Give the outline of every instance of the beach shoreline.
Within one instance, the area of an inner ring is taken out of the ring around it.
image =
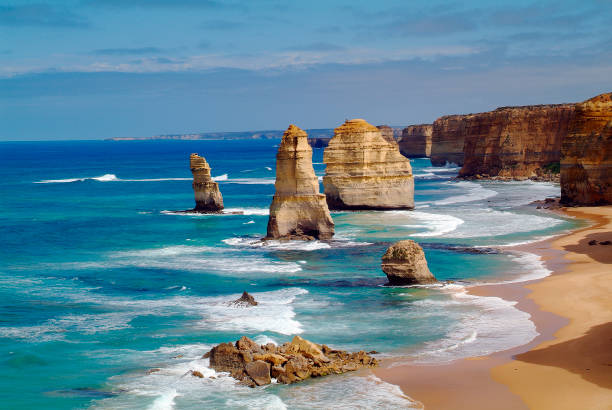
[[[612,241],[612,206],[572,208],[560,210],[564,215],[591,221],[590,225],[553,238],[512,248],[512,250],[530,252],[541,257],[551,275],[541,279],[522,282],[470,287],[467,293],[479,296],[494,296],[516,302],[517,308],[530,314],[539,335],[529,343],[486,356],[473,357],[440,364],[399,364],[391,358],[374,372],[380,379],[399,386],[406,395],[419,402],[426,408],[443,409],[509,409],[532,408],[543,409],[612,408],[612,303],[609,297],[612,290],[612,245],[589,245],[590,241]]]

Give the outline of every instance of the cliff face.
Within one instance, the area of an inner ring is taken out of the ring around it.
[[[557,104],[516,107],[502,107],[490,112],[468,115],[463,117],[460,131],[464,136],[464,164],[458,175],[465,177],[495,177],[505,179],[517,179],[538,178],[553,179],[559,175],[550,170],[557,167],[560,157],[561,139],[568,134],[569,125],[574,116],[575,104]]]
[[[202,212],[219,212],[224,208],[221,194],[219,190],[218,183],[213,181],[211,177],[210,167],[204,158],[194,153],[190,157],[190,166],[193,177],[193,182],[192,186],[194,191],[196,204],[195,211]]]
[[[397,146],[397,142],[394,136],[394,130],[390,126],[384,125],[379,125],[375,127],[380,130],[380,131],[383,138],[390,143]]]
[[[308,142],[306,132],[291,124],[284,134],[277,154],[275,192],[270,209],[270,215],[267,230],[267,239],[330,239],[334,232],[334,225],[324,195],[319,193],[319,182],[312,165],[312,149]]]
[[[454,163],[460,166],[463,165],[464,155],[463,151],[465,135],[465,126],[464,119],[468,116],[462,115],[451,115],[438,118],[433,124],[432,129],[432,141],[430,158],[433,166],[442,166],[448,163]]]
[[[605,93],[577,105],[575,117],[570,126],[570,134],[563,139],[561,149],[561,202],[567,204],[595,205],[612,204],[612,93]]]
[[[347,121],[335,130],[334,136],[325,150],[323,161],[327,166],[323,181],[329,209],[414,209],[414,181],[409,160],[400,154],[397,146],[384,139],[380,130],[361,119]]]
[[[399,148],[401,153],[408,158],[417,158],[430,157],[432,144],[433,124],[421,124],[419,125],[411,125],[403,129],[401,138],[398,141]]]

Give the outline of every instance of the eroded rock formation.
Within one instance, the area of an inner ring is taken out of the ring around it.
[[[544,179],[551,180],[558,179],[561,141],[568,133],[570,123],[574,116],[575,104],[556,104],[513,107],[504,107],[488,112],[463,116],[459,131],[464,137],[464,155],[463,166],[459,173],[460,177],[492,178],[503,179]]]
[[[211,177],[211,170],[209,165],[204,158],[194,153],[190,157],[190,166],[193,177],[193,182],[192,186],[194,191],[196,206],[193,211],[208,213],[220,212],[223,208],[223,200],[217,182],[213,181]]]
[[[267,230],[267,239],[331,239],[334,232],[334,225],[324,195],[319,192],[319,182],[312,165],[312,149],[307,140],[307,133],[294,125],[290,125],[284,134],[277,155],[275,193],[270,209],[270,215]]]
[[[465,115],[449,115],[441,117],[434,121],[432,128],[432,141],[430,158],[433,166],[443,166],[448,163],[453,163],[459,166],[463,165],[464,156],[463,151],[465,135],[465,126],[464,121]]]
[[[389,285],[406,285],[435,283],[436,280],[432,273],[429,271],[425,255],[421,247],[415,242],[411,240],[404,240],[396,243],[389,247],[382,258],[382,269],[388,277]]]
[[[272,344],[260,345],[244,336],[235,343],[222,343],[203,356],[210,359],[210,367],[217,371],[224,372],[229,372],[232,377],[251,387],[265,385],[271,383],[271,378],[275,378],[279,383],[290,384],[310,378],[343,373],[366,367],[374,367],[378,365],[378,361],[364,352],[350,353],[345,351],[332,349],[325,345],[317,345],[296,335],[291,342],[278,346]]]
[[[561,155],[561,202],[565,204],[590,205],[597,205],[612,204],[612,93],[605,93],[577,105],[575,117],[571,124],[569,134],[562,140]]]
[[[409,158],[417,158],[430,157],[432,144],[433,124],[421,124],[419,125],[411,125],[403,129],[401,138],[398,141],[400,152],[405,156]]]
[[[390,143],[394,145],[398,145],[394,135],[394,131],[392,127],[385,125],[379,125],[375,127],[380,130],[380,131],[383,138]]]
[[[377,128],[362,119],[352,119],[335,129],[334,136],[325,150],[323,160],[327,167],[323,181],[328,205],[330,209],[364,210],[369,209],[414,209],[414,181],[409,160],[400,154],[397,145],[388,142]]]

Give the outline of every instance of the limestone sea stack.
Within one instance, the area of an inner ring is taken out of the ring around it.
[[[412,125],[408,126],[402,130],[402,135],[398,142],[400,152],[405,156],[409,158],[417,158],[430,157],[432,144],[433,124],[420,124],[418,125]]]
[[[380,131],[383,138],[390,143],[397,146],[397,142],[394,136],[394,132],[393,128],[387,125],[380,125],[376,126]]]
[[[190,166],[193,177],[193,187],[196,205],[194,211],[205,213],[214,213],[219,212],[224,208],[222,196],[219,189],[218,183],[212,180],[211,175],[211,170],[209,165],[204,158],[193,152],[190,157]]]
[[[433,166],[443,166],[449,163],[453,163],[459,166],[463,165],[464,156],[463,151],[465,135],[465,125],[464,121],[465,115],[449,115],[441,117],[434,121],[432,128],[432,141],[430,158]]]
[[[510,180],[535,179],[558,180],[561,140],[568,134],[570,121],[574,118],[575,104],[551,104],[497,108],[493,111],[464,116],[460,130],[464,138],[464,157],[463,166],[459,173],[460,177],[506,179]]]
[[[330,209],[341,210],[397,209],[414,209],[414,182],[410,161],[399,153],[398,146],[386,140],[379,129],[362,119],[352,119],[335,129],[334,135],[324,153],[323,161],[327,167],[323,181],[328,205]]]
[[[569,134],[563,139],[561,149],[561,202],[565,204],[588,205],[599,205],[612,204],[612,93],[605,93],[577,105],[575,117],[571,125]]]
[[[319,182],[312,165],[312,149],[308,142],[306,132],[294,125],[290,125],[283,135],[277,154],[275,192],[270,208],[270,215],[267,230],[267,239],[300,239],[304,240],[321,239],[331,239],[334,233],[334,225],[324,195],[319,192]]]
[[[428,268],[427,262],[422,248],[415,242],[411,240],[404,240],[396,243],[389,247],[382,258],[382,269],[388,277],[389,285],[402,285],[429,284],[437,282],[435,278]]]

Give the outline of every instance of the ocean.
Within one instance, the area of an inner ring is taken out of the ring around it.
[[[428,159],[411,160],[415,177],[415,211],[332,212],[337,232],[332,242],[259,242],[266,232],[269,205],[274,193],[275,155],[280,140],[238,140],[234,141],[140,141],[0,142],[0,219],[3,228],[0,252],[0,391],[4,392],[0,407],[14,409],[46,408],[179,409],[204,408],[260,409],[341,408],[410,408],[415,403],[397,387],[386,383],[367,372],[328,377],[288,386],[275,384],[253,389],[237,385],[227,374],[216,374],[201,357],[214,345],[246,335],[261,343],[284,343],[297,334],[312,341],[347,350],[377,350],[381,356],[423,362],[438,362],[499,351],[531,341],[537,334],[529,315],[502,298],[469,296],[465,289],[476,284],[515,282],[544,277],[550,273],[536,255],[510,250],[510,246],[549,237],[579,226],[579,222],[527,206],[531,201],[560,194],[559,184],[530,182],[454,181],[457,166],[433,167]],[[380,267],[382,254],[391,243],[409,237],[423,245],[430,269],[442,284],[422,287],[385,287],[386,278]],[[176,213],[194,207],[189,158],[194,151],[206,157],[219,184],[227,211],[243,214],[207,215]],[[246,290],[260,303],[257,307],[243,308],[227,304]],[[314,149],[313,166],[318,176],[324,175],[323,149]],[[189,370],[200,370],[208,378],[200,379],[188,375]]]

